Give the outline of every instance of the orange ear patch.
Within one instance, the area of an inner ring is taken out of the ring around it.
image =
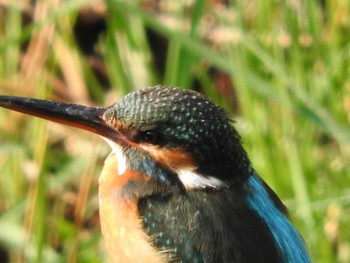
[[[164,164],[173,170],[176,171],[184,169],[193,170],[197,167],[197,165],[193,160],[191,156],[186,152],[182,150],[178,149],[173,149],[161,148],[157,146],[145,144],[141,145],[140,146],[140,147],[147,151],[153,159],[160,163]]]
[[[138,174],[128,170],[122,175],[117,175],[117,170],[118,166],[117,159],[114,155],[110,155],[105,162],[100,178],[99,194],[101,226],[107,249],[110,256],[113,262],[149,262],[153,263],[164,262],[168,262],[166,255],[156,250],[151,243],[151,239],[143,230],[140,217],[138,213],[138,200],[135,198],[129,200],[118,197],[118,191],[130,180],[147,180],[146,176]]]

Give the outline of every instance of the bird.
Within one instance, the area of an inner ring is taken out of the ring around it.
[[[277,195],[263,180],[254,169],[242,145],[240,136],[233,125],[233,120],[225,110],[211,101],[199,92],[167,86],[153,86],[131,92],[108,108],[85,106],[63,102],[10,96],[0,96],[0,106],[9,109],[89,131],[99,135],[111,146],[112,151],[105,161],[99,180],[99,204],[102,235],[105,241],[107,251],[112,262],[237,262],[244,263],[265,262],[302,263],[311,261],[305,242],[288,217],[287,209]]]

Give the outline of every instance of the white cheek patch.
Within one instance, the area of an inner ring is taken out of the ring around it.
[[[210,176],[203,176],[197,173],[192,170],[185,169],[183,170],[176,171],[180,180],[183,184],[187,190],[191,190],[209,188],[219,189],[228,187],[228,185],[224,182],[214,177]]]
[[[210,188],[219,189],[228,187],[228,185],[224,182],[215,177],[209,176],[204,176],[195,172],[193,167],[191,167],[176,169],[176,167],[168,167],[172,170],[177,174],[180,180],[184,186],[187,190],[192,190]],[[118,175],[122,175],[126,171],[127,167],[127,162],[121,146],[108,139],[109,138],[102,137],[110,146],[112,149],[111,155],[112,153],[116,156],[118,163]],[[142,147],[147,151],[149,152],[149,149],[146,147]]]
[[[118,175],[122,175],[126,170],[127,166],[126,163],[126,158],[123,152],[123,150],[121,146],[108,139],[104,137],[102,137],[110,146],[112,149],[112,153],[116,156],[118,164]]]
[[[177,174],[180,180],[187,190],[191,190],[209,188],[220,189],[224,187],[228,187],[228,185],[224,182],[215,177],[209,176],[205,176],[195,172],[195,170],[198,168],[193,165],[189,165],[188,163],[182,163],[177,161],[173,162],[172,158],[167,158],[158,153],[162,151],[156,146],[144,144],[139,145],[146,151],[154,158],[159,160],[166,164],[171,170]],[[163,155],[167,154],[163,151]]]

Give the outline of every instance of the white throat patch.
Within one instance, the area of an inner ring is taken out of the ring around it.
[[[184,186],[188,190],[192,190],[210,188],[219,189],[229,187],[226,183],[215,177],[210,176],[206,176],[199,174],[194,171],[195,167],[190,167],[177,169],[176,167],[169,167],[169,169],[176,173],[178,177]],[[112,149],[111,155],[112,153],[116,156],[118,163],[118,175],[122,175],[126,171],[127,167],[127,161],[121,146],[107,138],[102,137],[110,146]],[[152,157],[152,152],[148,151],[147,147],[143,147]]]
[[[118,164],[118,175],[122,175],[126,170],[126,158],[124,154],[121,146],[107,138],[103,137],[102,137],[110,146],[112,149],[112,150],[111,154],[115,154]]]

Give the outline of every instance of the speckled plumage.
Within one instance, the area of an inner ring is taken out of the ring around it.
[[[72,126],[88,130],[101,135],[112,145],[113,154],[108,157],[100,178],[99,193],[102,231],[113,262],[200,262],[213,263],[217,262],[262,263],[306,263],[310,262],[304,243],[298,232],[287,218],[285,207],[277,196],[262,180],[253,169],[243,148],[238,135],[225,111],[197,92],[169,87],[158,86],[140,90],[129,94],[112,106],[106,109],[33,99],[14,97],[0,96],[0,106],[41,117]]]
[[[206,177],[215,177],[222,181],[225,187],[217,188],[205,187],[187,191],[181,187],[181,181],[173,180],[170,185],[179,185],[178,192],[173,192],[168,188],[165,194],[150,186],[152,195],[140,198],[139,209],[145,231],[151,236],[154,244],[159,250],[166,252],[171,260],[185,262],[307,262],[309,261],[302,239],[286,217],[284,206],[275,194],[259,179],[252,168],[244,150],[241,145],[239,136],[224,110],[194,91],[159,86],[140,90],[129,94],[105,112],[104,117],[112,123],[132,141],[141,144],[155,144],[159,149],[168,148],[186,152],[193,159],[196,174]],[[166,183],[170,184],[169,178],[178,178],[176,172],[165,165],[156,161],[153,165],[165,168],[162,173],[168,171]],[[129,156],[130,164],[135,170],[139,159]],[[260,191],[257,195],[250,194],[253,184],[256,189],[263,189],[267,192]],[[284,235],[288,232],[292,234],[291,238]],[[149,175],[154,179],[160,176]],[[144,160],[137,165],[141,167]],[[281,225],[285,229],[278,229]],[[282,245],[289,243],[289,247]],[[293,258],[293,254],[300,255]],[[260,206],[266,203],[271,205]],[[280,242],[282,238],[286,243]],[[276,216],[276,220],[270,220]]]
[[[202,95],[196,92],[188,90],[182,90],[171,87],[158,87],[143,89],[129,94],[119,101],[105,113],[105,119],[110,120],[111,123],[118,122],[118,125],[126,129],[131,140],[138,136],[139,132],[152,131],[157,138],[156,144],[162,147],[171,148],[180,148],[187,152],[189,152],[198,166],[198,172],[203,175],[224,177],[231,183],[246,179],[249,166],[249,162],[241,145],[239,136],[235,130],[230,124],[230,120],[224,110],[208,100]]]

